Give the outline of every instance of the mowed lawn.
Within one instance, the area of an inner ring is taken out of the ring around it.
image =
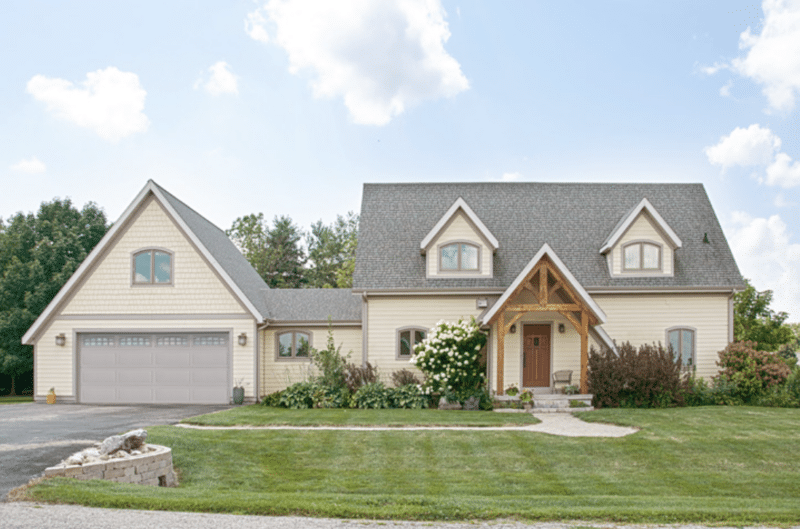
[[[581,414],[584,419],[640,427],[641,432],[622,438],[570,438],[521,431],[390,431],[194,430],[165,426],[149,428],[149,442],[171,446],[182,484],[176,489],[153,488],[96,481],[48,480],[30,490],[32,499],[111,507],[284,515],[290,514],[358,518],[439,520],[513,518],[529,520],[597,520],[648,523],[796,524],[800,518],[800,410],[741,407],[708,407],[661,410],[603,410]]]

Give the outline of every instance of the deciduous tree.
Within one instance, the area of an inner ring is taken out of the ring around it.
[[[746,341],[757,342],[756,350],[776,352],[782,345],[791,343],[796,338],[791,328],[784,323],[788,316],[785,312],[775,312],[769,307],[773,295],[772,290],[758,291],[745,279],[746,288],[734,296],[734,335],[735,341]]]

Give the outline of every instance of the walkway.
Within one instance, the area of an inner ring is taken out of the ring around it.
[[[533,414],[541,422],[537,424],[518,426],[481,427],[465,426],[400,426],[396,427],[384,426],[241,426],[205,426],[186,424],[176,424],[175,426],[184,428],[204,430],[227,430],[231,429],[246,430],[337,430],[360,431],[395,431],[399,430],[414,431],[435,431],[439,430],[460,431],[514,431],[537,432],[569,437],[621,437],[638,432],[637,428],[617,426],[608,424],[585,422],[575,417],[570,413]]]

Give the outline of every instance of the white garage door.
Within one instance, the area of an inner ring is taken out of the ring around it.
[[[79,399],[80,403],[121,404],[145,403],[150,404],[228,404],[232,387],[229,378],[229,335],[225,333],[127,333],[123,334],[79,334]]]

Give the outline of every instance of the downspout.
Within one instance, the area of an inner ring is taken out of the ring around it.
[[[368,309],[367,296],[366,292],[362,292],[362,367],[365,367],[368,361],[368,354],[367,350],[368,340]]]
[[[728,308],[728,339],[729,343],[734,342],[734,297],[737,291],[735,289],[732,290],[728,300],[729,307]]]

